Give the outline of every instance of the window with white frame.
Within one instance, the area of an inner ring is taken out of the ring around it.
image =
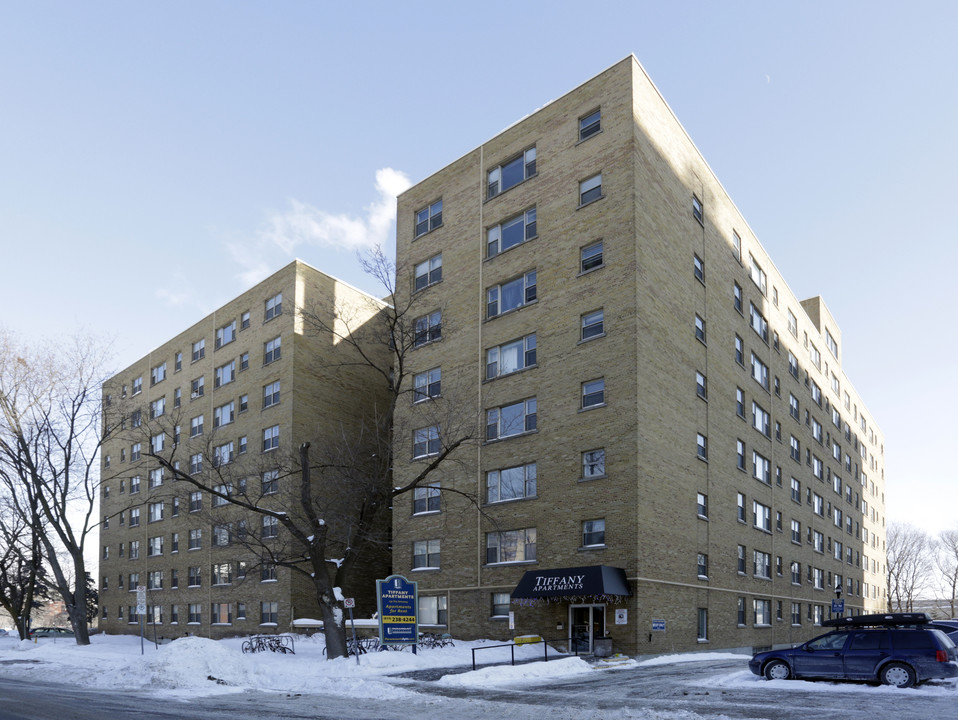
[[[753,282],[761,291],[764,296],[767,292],[767,277],[765,272],[755,259],[750,252],[750,276]]]
[[[133,379],[132,384],[132,395],[136,395],[142,392],[142,377],[138,377]]]
[[[421,402],[433,398],[439,397],[441,393],[441,369],[437,367],[424,372],[415,374],[413,383],[414,395],[413,402]]]
[[[415,212],[415,237],[419,237],[441,226],[443,220],[442,215],[443,203],[441,199]]]
[[[580,249],[580,273],[584,273],[604,266],[603,241],[600,240]]]
[[[537,467],[535,462],[486,472],[486,502],[494,503],[536,496]]]
[[[274,538],[278,537],[279,521],[277,517],[269,516],[263,516],[261,537],[264,539]]]
[[[263,472],[261,476],[261,495],[267,495],[278,493],[279,469],[271,469]]]
[[[154,454],[162,452],[165,446],[165,433],[160,433],[151,437],[151,449]]]
[[[708,579],[708,555],[704,553],[697,553],[697,576],[702,579]]]
[[[163,484],[164,468],[156,468],[149,471],[148,487],[151,489],[159,486]]]
[[[694,318],[695,334],[696,339],[704,343],[706,342],[706,326],[705,321],[699,314],[695,314]]]
[[[191,381],[191,399],[195,399],[204,396],[204,390],[205,380],[204,376],[201,376]]]
[[[419,595],[418,604],[419,613],[418,622],[422,625],[438,625],[442,626],[448,624],[447,603],[447,599],[446,595],[430,596]]]
[[[129,513],[129,527],[135,527],[139,525],[140,513],[140,508],[132,508]]]
[[[192,354],[191,359],[193,363],[205,357],[205,339],[200,339],[192,344]]]
[[[768,343],[768,323],[764,316],[753,303],[750,303],[750,322],[752,328],[755,332],[764,342]]]
[[[820,352],[817,348],[813,343],[809,343],[809,349],[810,359],[813,365],[814,364],[816,368],[821,369],[821,357]]]
[[[148,538],[147,553],[147,557],[155,557],[163,554],[163,536],[156,536]]]
[[[220,467],[232,462],[234,455],[234,443],[231,441],[214,447],[212,458],[214,467]]]
[[[537,362],[537,341],[536,334],[532,333],[522,338],[488,349],[486,353],[486,379],[491,379],[535,366]]]
[[[600,378],[582,383],[581,388],[581,408],[584,409],[605,405],[604,386],[604,379]]]
[[[704,261],[695,253],[693,253],[693,273],[695,278],[700,282],[704,284],[705,281],[704,276]]]
[[[264,321],[268,321],[282,314],[282,293],[277,293],[277,294],[267,299],[265,303]]]
[[[440,512],[440,482],[435,482],[427,485],[414,488],[413,493],[413,514],[422,514]]]
[[[604,447],[597,449],[586,451],[582,453],[582,477],[585,479],[589,478],[602,477],[606,476],[606,466],[605,464],[606,456]]]
[[[150,404],[150,418],[155,419],[164,415],[165,411],[165,397],[152,401]]]
[[[755,577],[771,579],[771,554],[754,549],[753,554],[753,573]]]
[[[587,520],[582,522],[582,547],[604,547],[606,543],[605,538],[605,532],[606,528],[605,519]]]
[[[441,447],[440,434],[438,425],[434,425],[428,427],[420,428],[413,431],[413,457],[418,458],[434,456],[439,454]]]
[[[696,502],[697,516],[704,519],[708,519],[708,498],[706,494],[701,493],[697,493]]]
[[[217,349],[235,340],[236,334],[236,323],[235,320],[217,329],[215,336],[215,348]]]
[[[486,563],[491,564],[517,562],[527,562],[536,560],[536,545],[537,535],[536,528],[523,528],[525,529],[486,533]]]
[[[263,452],[279,449],[279,425],[275,425],[263,430]]]
[[[826,327],[825,332],[825,337],[826,345],[829,350],[835,358],[837,360],[839,356],[839,351],[838,347],[837,342],[831,333]]]
[[[737,499],[736,516],[738,521],[744,523],[746,522],[746,496],[742,493],[737,493]]]
[[[215,369],[214,387],[217,388],[229,383],[235,379],[235,360],[233,360],[220,366]]]
[[[694,193],[692,196],[692,213],[694,218],[700,223],[704,223],[704,207],[702,201]]]
[[[580,142],[600,132],[601,130],[601,113],[599,109],[596,110],[580,118],[579,119],[579,140]]]
[[[278,623],[279,603],[274,601],[261,601],[261,610],[260,625],[277,625]]]
[[[771,532],[771,508],[765,504],[753,500],[753,523],[754,527],[767,532]]]
[[[129,542],[129,559],[134,560],[139,559],[139,550],[140,542],[137,540]],[[130,590],[135,589],[135,583],[132,583]]]
[[[770,414],[759,405],[753,401],[752,405],[753,427],[767,437],[770,435]]]
[[[442,335],[441,311],[436,311],[420,317],[415,320],[415,325],[414,346],[418,347],[427,343],[440,340]]]
[[[697,396],[703,399],[707,399],[707,378],[703,373],[696,371],[696,392]]]
[[[278,336],[264,343],[264,359],[263,364],[267,365],[281,358],[281,337]]]
[[[583,206],[587,204],[603,197],[602,192],[602,177],[601,173],[592,176],[584,180],[579,183],[579,205]]]
[[[746,471],[746,444],[741,440],[737,438],[736,445],[736,465],[739,470]]]
[[[532,397],[512,404],[487,410],[486,429],[486,440],[492,440],[505,438],[537,430],[537,409],[536,398]]]
[[[246,311],[241,314],[240,329],[244,330],[249,328],[251,319],[251,315],[249,311]]]
[[[790,457],[796,462],[801,462],[801,458],[800,441],[794,435],[790,435]]]
[[[159,502],[157,503],[150,503],[148,506],[148,512],[149,522],[154,522],[162,520],[164,516],[164,503]]]
[[[438,569],[440,566],[440,539],[416,541],[413,544],[413,569]]]
[[[799,402],[796,396],[790,393],[789,396],[789,414],[796,420],[800,420],[800,415]]]
[[[813,546],[814,550],[820,553],[824,553],[824,549],[825,545],[824,540],[824,534],[819,531],[813,531]]]
[[[166,362],[164,362],[151,369],[151,386],[156,384],[164,380],[166,376]]]
[[[489,170],[487,174],[487,198],[493,198],[527,179],[536,175],[536,148],[533,146],[506,162]]]
[[[581,335],[581,340],[585,341],[591,338],[601,336],[605,334],[604,327],[604,309],[599,309],[583,314],[580,319]]]
[[[698,458],[705,461],[708,461],[708,441],[706,436],[700,433],[697,433],[696,440],[697,446],[696,453]]]
[[[234,422],[235,412],[235,401],[231,401],[214,409],[214,428]]]
[[[200,415],[190,419],[190,437],[196,437],[203,434],[204,424],[204,415]]]
[[[771,607],[770,600],[762,599],[753,599],[753,610],[754,624],[757,626],[766,626],[771,625]]]
[[[487,257],[491,258],[511,248],[537,237],[537,209],[533,207],[494,226],[490,227],[487,231],[486,247]]]
[[[414,269],[414,290],[419,291],[442,280],[442,254],[440,253],[416,265]]]
[[[790,523],[791,537],[792,542],[796,544],[801,544],[801,523],[797,520],[792,519]]]
[[[279,404],[281,393],[281,381],[277,380],[264,386],[263,393],[263,409]]]
[[[752,378],[768,391],[769,388],[769,373],[767,365],[753,352],[751,355]]]
[[[801,503],[801,485],[800,481],[793,477],[791,479],[791,498],[794,502]]]
[[[500,285],[494,286],[487,290],[487,317],[492,318],[534,302],[537,300],[537,271],[529,271],[523,275]]]
[[[771,465],[770,460],[759,453],[753,450],[753,477],[766,484],[771,484]]]
[[[739,336],[735,334],[734,341],[734,356],[735,362],[744,367],[744,340]]]

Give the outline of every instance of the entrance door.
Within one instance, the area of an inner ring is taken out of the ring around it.
[[[572,651],[582,653],[591,653],[594,649],[594,638],[605,636],[605,607],[601,605],[571,605],[570,610],[570,618],[569,622],[570,634],[570,646]]]

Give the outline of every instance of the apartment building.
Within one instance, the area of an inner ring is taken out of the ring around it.
[[[505,637],[533,633],[591,650],[597,638],[611,638],[614,649],[630,653],[768,646],[799,641],[816,634],[838,596],[847,615],[885,608],[884,439],[875,419],[843,370],[842,332],[821,297],[797,298],[637,60],[630,56],[510,127],[399,196],[396,259],[411,280],[398,286],[424,308],[409,365],[419,389],[397,412],[397,425],[408,433],[408,452],[395,458],[395,484],[407,482],[453,438],[433,406],[452,395],[460,407],[478,407],[481,440],[460,450],[421,489],[393,503],[393,570],[419,582],[420,622],[438,624],[457,637]]]
[[[359,328],[383,311],[383,303],[296,260],[148,354],[104,383],[105,435],[101,456],[100,628],[111,633],[138,632],[137,586],[147,588],[146,620],[164,638],[190,634],[214,637],[287,629],[294,618],[319,618],[315,592],[308,578],[276,560],[291,557],[291,540],[276,518],[250,513],[171,474],[179,468],[216,490],[274,510],[294,512],[299,498],[298,450],[305,441],[318,448],[353,431],[366,411],[381,399],[366,368],[353,364],[348,345],[326,330],[346,321]],[[375,610],[374,579],[389,575],[389,553],[368,552],[368,563],[344,591],[355,598],[360,612]],[[324,502],[326,488],[315,473],[315,503]],[[164,468],[160,456],[172,464]]]

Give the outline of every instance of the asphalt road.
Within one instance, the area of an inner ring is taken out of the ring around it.
[[[741,661],[711,661],[597,671],[565,680],[510,689],[446,687],[428,679],[404,676],[389,681],[409,691],[401,700],[355,700],[338,696],[250,692],[178,700],[139,692],[114,692],[0,679],[0,720],[109,720],[132,718],[139,720],[283,720],[288,719],[339,720],[407,720],[411,717],[468,720],[504,718],[511,720],[612,720],[635,718],[660,720],[733,719],[804,720],[922,720],[955,717],[958,689],[953,682],[930,684],[914,690],[879,688],[857,684],[755,681],[754,685],[726,681],[730,676],[747,670],[744,657]]]

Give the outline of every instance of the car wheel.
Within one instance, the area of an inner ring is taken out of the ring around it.
[[[791,676],[790,668],[786,662],[779,660],[774,660],[768,663],[767,663],[764,669],[764,676],[769,680],[782,680],[789,679]]]
[[[900,663],[890,663],[881,669],[880,678],[883,684],[890,685],[895,687],[906,688],[915,685],[916,679],[914,671],[910,666]]]

